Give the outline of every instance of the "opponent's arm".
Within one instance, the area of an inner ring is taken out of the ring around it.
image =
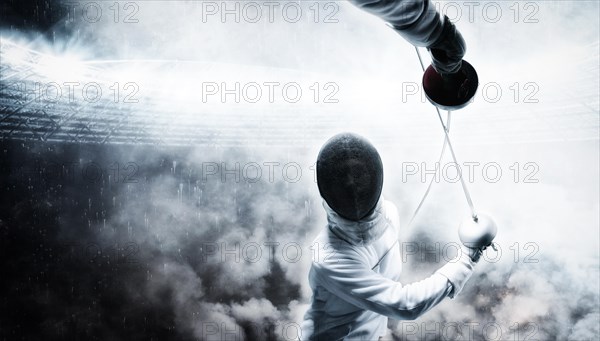
[[[438,73],[445,74],[454,74],[460,69],[463,57],[466,51],[466,44],[460,33],[452,22],[445,16],[441,16],[436,10],[431,0],[349,0],[356,6],[380,18],[386,22],[397,32],[413,45],[427,47],[432,57],[432,64]]]

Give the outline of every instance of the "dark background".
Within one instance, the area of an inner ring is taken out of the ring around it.
[[[166,262],[181,264],[192,269],[202,281],[202,289],[198,291],[197,302],[230,304],[254,298],[266,298],[276,307],[285,309],[290,302],[300,297],[298,284],[285,280],[285,274],[277,259],[268,263],[268,271],[256,280],[265,282],[260,293],[243,288],[257,286],[253,280],[228,292],[219,285],[221,268],[226,272],[228,263],[216,262],[209,264],[202,261],[202,243],[220,241],[226,230],[243,229],[250,231],[265,225],[272,235],[266,235],[266,240],[280,240],[277,232],[284,228],[300,230],[312,225],[309,218],[300,220],[305,226],[293,226],[294,222],[268,228],[268,224],[276,224],[269,215],[259,217],[250,205],[254,196],[265,196],[271,191],[280,191],[280,185],[262,181],[253,183],[251,191],[243,192],[239,189],[249,186],[247,182],[222,181],[219,174],[203,182],[199,167],[183,163],[191,150],[187,148],[170,148],[24,142],[2,142],[1,147],[0,266],[2,270],[0,314],[0,336],[5,340],[124,339],[194,339],[178,320],[185,319],[172,303],[180,287],[185,287],[186,283],[171,283],[160,277],[160,268]],[[193,237],[180,242],[179,250],[162,246],[160,240],[151,236],[150,229],[163,230],[167,233],[180,234],[187,229]],[[230,198],[236,198],[236,216],[216,222],[202,217],[213,211],[223,211],[219,206]],[[258,335],[255,327],[247,327],[243,332],[250,338],[273,339],[274,335],[268,323],[260,323],[266,327]],[[224,150],[205,148],[203,161],[222,160]],[[305,210],[305,198],[296,197],[288,201],[299,213]],[[174,202],[188,213],[182,215],[161,206],[161,202]],[[197,306],[199,316],[195,318],[197,324],[203,317],[210,322],[208,306]],[[229,149],[225,152],[232,158],[244,156],[243,151]],[[140,218],[134,207],[140,207],[148,219]],[[131,216],[126,222],[119,219],[122,214]],[[173,161],[178,161],[177,167],[173,170]],[[188,184],[197,189],[190,192]],[[115,180],[116,169],[121,172]],[[149,229],[146,224],[155,225]]]

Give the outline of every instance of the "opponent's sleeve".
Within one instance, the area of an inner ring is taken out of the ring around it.
[[[440,40],[443,30],[443,24],[442,17],[438,14],[432,1],[430,0],[348,0],[353,4],[362,9],[382,19],[390,25],[402,36],[412,44],[416,46],[423,46],[428,47],[433,45]]]
[[[440,302],[447,296],[454,296],[462,287],[472,272],[472,266],[466,267],[460,265],[445,266],[428,278],[411,284],[405,285],[387,278],[372,270],[358,258],[361,258],[348,253],[344,255],[340,254],[321,263],[313,263],[313,268],[320,283],[333,294],[360,308],[370,310],[388,317],[401,320],[412,320],[417,318]]]

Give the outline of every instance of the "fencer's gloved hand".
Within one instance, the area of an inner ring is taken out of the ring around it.
[[[461,244],[461,248],[460,252],[464,255],[467,255],[474,263],[478,262],[483,252],[484,248],[475,248],[469,247],[463,244]]]
[[[459,237],[463,245],[461,247],[461,251],[469,256],[474,262],[478,261],[483,251],[492,244],[497,232],[497,226],[490,216],[483,214],[479,214],[477,218],[469,217],[462,221],[459,227]]]
[[[448,279],[454,288],[449,295],[452,299],[461,291],[464,285],[471,275],[475,265],[479,260],[483,251],[487,246],[492,245],[492,242],[496,235],[497,231],[497,227],[491,217],[485,214],[479,213],[476,218],[470,216],[462,221],[459,227],[459,237],[462,243],[461,248],[455,260],[448,263],[441,268],[436,272],[442,275]]]
[[[442,19],[443,23],[443,28],[439,39],[428,47],[427,48],[432,58],[432,64],[436,71],[445,78],[450,74],[455,74],[460,70],[462,63],[462,59],[466,52],[466,44],[460,32],[457,30],[455,25],[450,21],[448,17],[444,15]]]

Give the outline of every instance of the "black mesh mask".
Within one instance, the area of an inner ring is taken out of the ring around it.
[[[381,195],[383,183],[383,167],[381,159],[375,147],[366,139],[358,135],[350,133],[341,133],[328,140],[320,150],[317,161],[317,183],[321,195],[328,205],[338,214],[344,218],[356,221],[362,219],[373,211]]]

